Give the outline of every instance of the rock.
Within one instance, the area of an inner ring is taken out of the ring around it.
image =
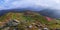
[[[32,28],[32,25],[30,25],[29,28]]]
[[[37,29],[40,30],[42,29]]]
[[[4,28],[6,25],[5,24],[7,23],[3,22],[0,22],[0,28]]]
[[[20,22],[17,20],[11,20],[7,23],[9,27],[10,26],[15,26],[19,24]]]
[[[45,27],[43,30],[49,30],[49,29]]]
[[[3,28],[2,30],[9,30],[10,27],[5,27],[7,28]]]

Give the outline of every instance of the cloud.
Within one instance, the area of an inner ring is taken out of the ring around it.
[[[60,0],[0,0],[0,10],[3,9],[7,9],[20,8],[30,8],[37,9],[40,8],[38,9],[43,9],[48,8],[60,10]],[[41,8],[42,7],[44,8]],[[36,8],[36,7],[37,7],[37,8]]]

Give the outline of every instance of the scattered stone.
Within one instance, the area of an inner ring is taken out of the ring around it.
[[[45,27],[43,30],[47,30],[49,29]]]
[[[17,20],[11,20],[7,23],[9,27],[10,26],[15,26],[19,24],[20,22]]]
[[[32,28],[32,25],[30,25],[29,28]]]

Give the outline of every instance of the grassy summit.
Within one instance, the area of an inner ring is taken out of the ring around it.
[[[37,13],[30,11],[26,11],[21,13],[17,12],[9,12],[4,15],[0,17],[0,22],[5,22],[6,23],[13,19],[15,19],[19,21],[20,23],[21,24],[17,25],[17,28],[20,30],[28,29],[33,30],[38,30],[40,28],[35,26],[41,25],[43,29],[44,27],[53,28],[55,27],[60,28],[59,26],[60,26],[60,25],[57,25],[54,23],[57,22],[55,19],[49,22],[50,21],[46,21],[48,20],[43,16]],[[27,28],[28,26],[32,26],[30,25],[34,26],[31,28]],[[13,28],[14,29],[13,25],[11,28],[10,26],[11,30]],[[4,25],[2,24],[0,23],[0,25]],[[36,28],[35,29],[35,27],[36,27]]]
[[[40,15],[40,14],[32,12],[25,12],[21,13],[13,12],[9,12],[4,15],[0,17],[0,21],[3,21],[11,19],[16,19],[20,21],[20,20],[24,21],[23,20],[33,21],[34,20],[38,20],[42,22],[42,23],[46,23],[47,21],[47,19],[43,16]]]

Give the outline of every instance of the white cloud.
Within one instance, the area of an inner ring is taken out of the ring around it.
[[[59,4],[60,2],[60,0],[54,0],[55,2]]]
[[[2,9],[3,9],[7,8],[5,9],[9,8],[7,9],[18,8],[22,8],[33,7],[33,8],[41,6],[42,7],[47,8],[56,9],[60,10],[60,0],[4,0],[5,2],[4,1],[2,5],[4,5],[2,7],[5,7],[3,8]],[[0,10],[1,8],[0,6]]]

